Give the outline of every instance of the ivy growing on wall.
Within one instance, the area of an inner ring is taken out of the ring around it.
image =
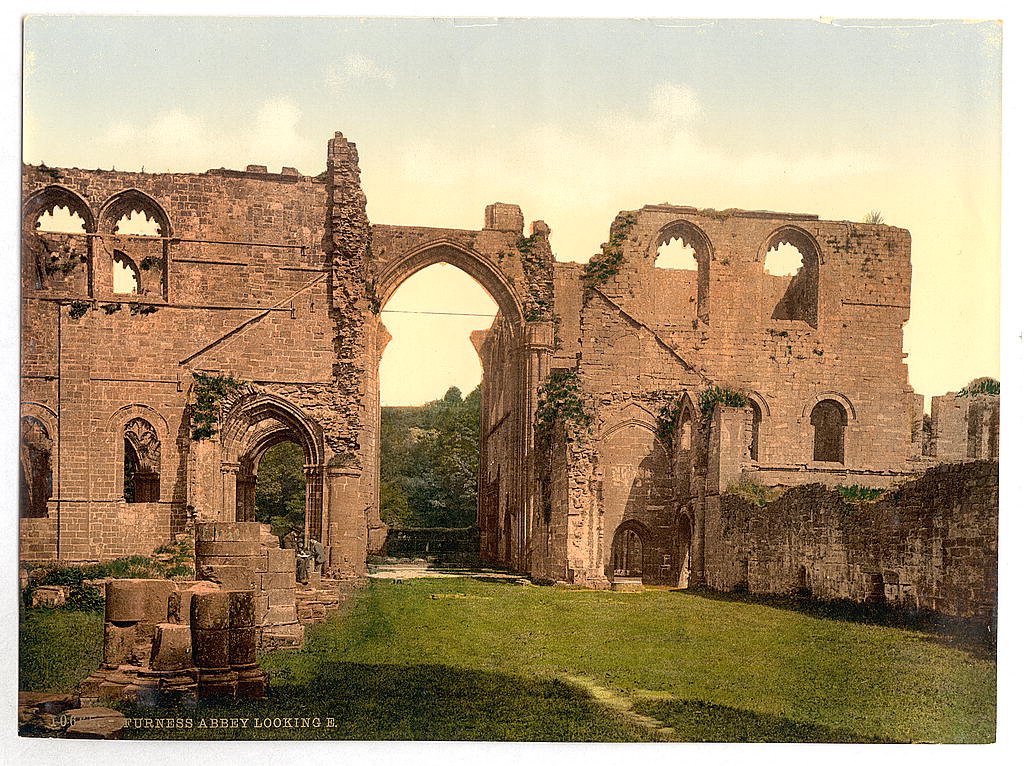
[[[955,398],[974,397],[980,395],[1000,395],[1000,382],[992,378],[981,378],[960,389]]]
[[[582,277],[585,285],[591,287],[605,283],[618,272],[619,267],[624,256],[623,246],[630,230],[636,223],[635,211],[618,214],[611,227],[609,241],[602,246],[602,252],[592,258],[584,267]]]
[[[682,398],[678,398],[661,406],[658,412],[656,422],[656,435],[661,439],[666,442],[671,439],[675,424],[679,416],[682,409]]]
[[[84,316],[90,308],[90,303],[86,301],[73,301],[70,305],[69,315],[71,319],[77,320]]]
[[[46,275],[52,275],[58,273],[65,276],[71,273],[79,265],[88,261],[86,254],[80,254],[70,242],[64,242],[54,250],[49,252],[48,258],[43,262],[43,269]]]
[[[227,399],[247,389],[249,384],[230,375],[210,375],[193,371],[192,401],[190,405],[190,436],[193,441],[200,441],[210,438],[218,432],[219,418],[222,403]]]
[[[577,370],[551,372],[546,382],[538,388],[539,399],[536,415],[538,428],[543,433],[549,433],[555,422],[559,419],[567,425],[567,438],[571,438],[571,431],[577,429],[592,433],[593,417],[585,408],[581,394],[580,383]]]
[[[698,395],[697,405],[703,418],[710,418],[716,404],[720,404],[724,407],[742,408],[748,405],[750,399],[742,393],[714,385],[710,385]]]
[[[519,254],[527,281],[527,294],[523,305],[524,319],[529,322],[551,320],[553,316],[552,284],[552,268],[548,250],[542,246],[544,242],[544,233],[539,231],[527,236],[518,236],[512,245],[513,250],[500,251],[498,255],[499,261]]]

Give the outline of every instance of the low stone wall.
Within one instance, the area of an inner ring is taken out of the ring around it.
[[[919,479],[904,484],[882,500],[870,503],[846,503],[838,492],[816,483],[795,488],[762,508],[732,494],[707,497],[705,566],[708,586],[721,591],[747,587],[753,593],[783,593],[804,592],[818,598],[884,603],[903,609],[926,609],[947,615],[992,623],[996,602],[998,511],[998,463],[989,460],[933,467]]]
[[[480,548],[480,532],[477,526],[462,528],[402,528],[392,527],[388,529],[383,555],[400,558],[421,557],[461,558],[478,555]]]

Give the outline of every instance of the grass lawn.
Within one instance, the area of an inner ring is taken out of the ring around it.
[[[335,728],[137,730],[131,736],[195,738],[278,738],[767,741],[890,741],[991,742],[995,732],[995,662],[991,654],[951,646],[932,633],[829,619],[738,598],[722,599],[684,592],[653,591],[637,594],[526,586],[470,578],[411,579],[401,583],[374,581],[358,595],[349,611],[310,631],[305,650],[274,652],[262,661],[272,680],[267,701],[206,703],[187,711],[136,711],[138,716],[239,717],[334,717]],[[623,706],[673,729],[662,733],[621,713]],[[588,686],[619,705],[598,704],[586,690]]]
[[[55,610],[44,608],[21,609],[19,624],[19,689],[23,691],[41,691],[70,692],[101,663],[103,651],[103,616],[101,612],[87,611]]]

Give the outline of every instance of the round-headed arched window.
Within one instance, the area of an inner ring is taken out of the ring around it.
[[[762,414],[760,406],[751,398],[750,405],[752,411],[751,438],[749,448],[749,458],[755,462],[759,460],[760,442],[760,430],[762,419]]]
[[[846,410],[836,401],[827,398],[817,403],[811,413],[811,423],[814,431],[813,448],[813,460],[818,461],[844,463],[844,454],[845,428],[847,424]]]

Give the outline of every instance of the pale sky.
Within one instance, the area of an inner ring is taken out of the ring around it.
[[[316,175],[324,168],[326,140],[338,129],[358,144],[370,219],[378,223],[481,228],[485,205],[497,201],[521,204],[527,221],[542,217],[551,227],[556,258],[583,262],[598,249],[616,212],[650,203],[810,212],[825,218],[859,220],[872,209],[913,234],[913,308],[905,342],[912,386],[927,396],[944,393],[982,375],[998,376],[999,272],[1000,25],[993,22],[635,21],[217,18],[93,17],[32,17],[25,24],[24,161],[59,166],[188,171],[259,164]],[[409,404],[439,397],[450,384],[470,390],[481,374],[467,331],[490,323],[486,318],[384,314],[394,337],[382,370],[383,402]],[[471,279],[431,278],[455,269],[433,269],[409,281],[387,307],[424,311],[441,302],[449,312],[488,313],[494,306]],[[434,368],[450,370],[450,382],[424,374],[391,386],[392,369],[404,369],[402,345],[419,354],[427,341],[436,345]]]

